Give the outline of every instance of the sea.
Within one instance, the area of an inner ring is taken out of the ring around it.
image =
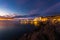
[[[17,40],[23,35],[26,33],[27,33],[31,32],[35,30],[35,27],[33,25],[27,24],[20,24],[19,21],[13,21],[3,20],[5,21],[0,21],[0,40]]]

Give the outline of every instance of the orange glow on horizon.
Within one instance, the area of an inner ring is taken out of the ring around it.
[[[12,20],[14,18],[0,18],[0,20]]]

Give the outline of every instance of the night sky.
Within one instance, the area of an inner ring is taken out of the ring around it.
[[[38,14],[42,16],[51,15],[59,15],[60,13],[60,0],[0,0],[0,10],[5,11],[9,11],[9,13],[7,14],[12,15],[10,14],[17,15],[28,15],[37,14],[38,16]]]

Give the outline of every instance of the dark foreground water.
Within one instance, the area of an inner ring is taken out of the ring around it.
[[[20,37],[25,33],[27,33],[34,30],[35,28],[33,26],[28,24],[28,25],[19,24],[19,22],[13,21],[0,21],[0,40],[18,40],[19,36]]]
[[[31,24],[20,24],[19,21],[0,21],[0,40],[60,40],[60,23],[56,23],[56,25],[54,25],[48,22],[46,24],[42,23],[39,23],[39,26],[36,26],[35,24],[35,26]],[[37,25],[38,25],[38,24],[37,23]]]

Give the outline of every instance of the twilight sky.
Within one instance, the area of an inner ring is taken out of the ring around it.
[[[0,15],[28,15],[37,14],[42,16],[49,15],[53,15],[60,14],[60,0],[0,0]]]

